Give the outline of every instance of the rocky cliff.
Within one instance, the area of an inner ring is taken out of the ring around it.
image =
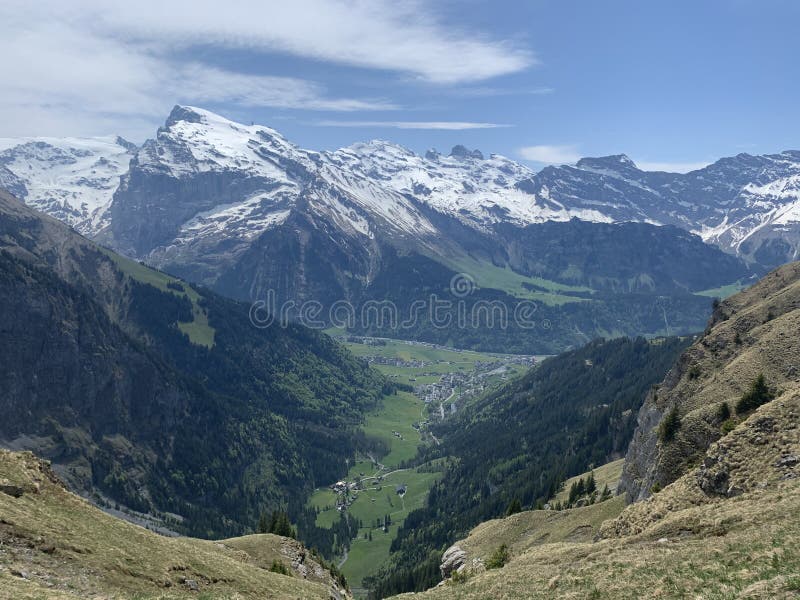
[[[639,414],[637,429],[628,451],[620,488],[631,502],[648,497],[652,490],[662,488],[676,479],[690,466],[696,463],[709,446],[723,435],[723,424],[731,417],[736,418],[736,404],[762,373],[768,387],[776,394],[800,381],[800,342],[796,334],[800,325],[800,263],[791,263],[772,272],[754,286],[716,305],[713,315],[704,334],[685,352],[663,382],[651,390]],[[662,423],[666,415],[673,411],[678,424],[673,434],[664,435]]]

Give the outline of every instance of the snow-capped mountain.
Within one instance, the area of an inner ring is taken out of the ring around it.
[[[462,146],[455,146],[448,156],[431,149],[422,157],[400,146],[385,141],[375,140],[367,143],[360,143],[325,155],[325,159],[348,174],[367,178],[404,195],[411,196],[441,212],[459,217],[466,223],[480,227],[494,223],[507,222],[524,225],[552,220],[566,221],[572,218],[597,222],[608,222],[609,218],[594,208],[575,208],[550,202],[546,195],[534,196],[527,191],[525,183],[536,175],[527,167],[500,155],[492,155],[485,159],[479,150],[469,150]]]
[[[120,177],[126,173],[136,147],[122,138],[113,136],[97,138],[34,138],[20,139],[0,138],[0,185],[30,205],[68,223],[83,233],[93,234],[104,225],[104,214],[120,182]]]
[[[480,152],[458,147],[447,157],[430,150],[424,157],[389,142],[373,141],[338,150],[325,156],[349,172],[362,175],[478,227],[499,223],[510,223],[520,226],[551,221],[565,221],[575,218],[591,222],[640,222],[658,225],[675,225],[696,234],[726,251],[770,264],[798,258],[798,233],[800,229],[800,152],[791,151],[765,156],[740,155],[723,159],[705,168],[686,174],[642,171],[625,155],[581,159],[575,166],[548,167],[537,173],[505,157],[493,155],[485,159]]]
[[[176,107],[155,137],[138,148],[120,138],[0,140],[0,183],[31,205],[64,220],[89,236],[114,237],[120,249],[142,259],[154,252],[164,255],[219,236],[245,242],[284,222],[298,202],[327,215],[340,230],[370,238],[383,231],[405,238],[437,237],[428,211],[458,219],[462,224],[488,233],[498,224],[527,225],[575,218],[594,223],[637,222],[681,227],[730,252],[770,264],[796,258],[800,225],[800,151],[764,156],[741,155],[723,159],[703,169],[686,174],[641,171],[626,155],[582,159],[574,166],[547,167],[538,173],[508,158],[455,146],[448,156],[432,150],[421,156],[386,140],[361,143],[330,153],[300,149],[270,127],[238,124],[213,113],[192,107]]]
[[[392,299],[401,305],[443,290],[457,271],[471,273],[479,286],[476,298],[539,299],[541,319],[555,325],[520,338],[493,331],[495,347],[506,348],[524,338],[527,350],[551,351],[597,335],[692,331],[705,323],[708,300],[694,293],[748,278],[751,273],[735,253],[766,264],[785,260],[797,251],[798,152],[764,157],[736,156],[687,175],[642,172],[625,155],[583,159],[573,166],[549,167],[537,173],[510,159],[457,146],[446,156],[433,150],[422,156],[386,141],[371,141],[327,153],[302,149],[269,127],[239,124],[202,109],[178,106],[152,139],[137,148],[118,138],[9,140],[0,142],[0,184],[34,206],[74,225],[82,232],[123,253],[238,299],[262,298],[271,289],[279,300],[315,300],[327,306],[338,300]],[[395,334],[436,337],[441,332],[426,328]],[[720,251],[688,232],[696,232],[728,252]],[[669,320],[663,298],[675,299]],[[463,344],[477,343],[467,335]]]

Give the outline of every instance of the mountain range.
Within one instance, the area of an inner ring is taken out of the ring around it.
[[[392,143],[372,140],[328,153],[301,149],[269,127],[239,124],[200,108],[176,106],[154,137],[138,147],[121,138],[0,140],[0,184],[29,204],[69,223],[83,234],[123,254],[236,299],[253,301],[274,293],[277,302],[314,300],[327,308],[342,299],[360,307],[371,300],[400,302],[402,308],[433,293],[447,293],[450,280],[462,272],[475,282],[472,302],[501,300],[514,307],[521,299],[535,301],[539,312],[536,333],[515,330],[517,350],[546,352],[578,345],[598,335],[683,333],[702,328],[709,303],[705,296],[724,286],[741,284],[768,268],[796,257],[800,240],[800,152],[790,151],[764,157],[741,154],[687,174],[642,171],[625,155],[581,159],[573,166],[550,166],[537,173],[507,158],[457,146],[446,156],[431,149],[423,157]],[[486,326],[471,334],[443,334],[424,319],[407,330],[385,331],[371,323],[356,323],[351,330],[491,349],[507,346],[508,338]]]

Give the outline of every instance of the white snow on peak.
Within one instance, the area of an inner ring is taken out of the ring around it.
[[[83,232],[89,232],[97,228],[120,182],[120,177],[127,172],[133,153],[132,148],[117,136],[86,138],[0,138],[0,163],[24,183],[27,192],[23,200],[30,205],[61,219]]]
[[[204,171],[236,171],[281,182],[289,182],[285,168],[280,164],[282,160],[290,159],[306,166],[312,165],[307,152],[298,149],[275,130],[261,125],[243,125],[206,110],[192,107],[176,107],[164,127],[160,128],[155,139],[146,142],[138,156],[139,165],[143,168],[166,172],[177,177],[185,176]]]
[[[362,142],[331,152],[318,152],[299,148],[269,126],[241,124],[200,108],[177,105],[153,138],[137,149],[116,137],[0,139],[0,177],[30,204],[71,224],[92,236],[105,225],[112,197],[129,169],[181,179],[220,174],[235,181],[249,179],[240,198],[208,209],[208,202],[182,225],[176,244],[189,243],[191,238],[226,237],[247,240],[285,221],[298,203],[328,217],[344,232],[371,237],[382,231],[421,238],[438,234],[427,215],[431,210],[455,217],[471,227],[486,230],[496,223],[526,224],[574,219],[597,222],[633,221],[677,225],[697,232],[703,239],[733,251],[755,232],[800,225],[800,153],[791,151],[769,156],[738,155],[687,175],[643,172],[625,155],[581,159],[575,166],[549,167],[538,173],[502,155],[483,156],[480,152],[457,145],[449,155],[432,150],[420,155],[402,146],[381,139]]]
[[[508,221],[521,225],[552,220],[565,221],[572,218],[609,223],[612,219],[598,210],[581,207],[570,208],[551,201],[546,191],[538,195],[522,189],[517,185],[533,178],[536,173],[527,167],[498,154],[483,158],[469,155],[449,156],[433,151],[421,156],[401,146],[380,140],[359,143],[325,154],[325,159],[346,172],[360,175],[404,195],[409,195],[439,211],[454,215],[463,221],[479,226]]]

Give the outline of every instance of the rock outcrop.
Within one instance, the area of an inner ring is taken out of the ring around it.
[[[638,426],[628,451],[619,490],[627,494],[628,501],[641,500],[675,480],[700,459],[710,445],[723,436],[723,423],[735,411],[736,403],[762,373],[768,386],[776,393],[800,382],[800,342],[796,333],[800,327],[800,263],[791,263],[772,272],[754,286],[718,304],[706,331],[682,356],[661,385],[650,392],[638,416]],[[736,492],[723,470],[710,463],[704,465],[703,488],[726,496]],[[677,408],[681,426],[670,441],[659,436],[659,424],[673,407]],[[766,444],[770,441],[769,422],[760,422],[762,442]]]

